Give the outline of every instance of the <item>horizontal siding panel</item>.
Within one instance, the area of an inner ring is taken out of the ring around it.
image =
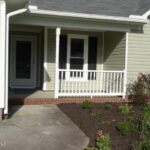
[[[124,33],[114,32],[105,32],[105,43],[104,48],[105,46],[104,55],[104,69],[107,70],[124,70],[125,66],[125,40],[126,42],[125,38],[125,34]]]
[[[150,72],[150,23],[146,25],[145,24],[144,29],[143,27],[144,33],[138,34],[140,33],[129,33],[129,41],[128,64],[128,84],[131,80],[135,80],[140,72],[146,73],[144,72]]]

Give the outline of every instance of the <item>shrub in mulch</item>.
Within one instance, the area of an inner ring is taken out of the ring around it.
[[[150,98],[150,74],[146,74],[140,73],[137,78],[138,79],[134,81],[128,85],[128,89],[129,99],[131,101],[135,104],[144,104],[148,102],[149,102]]]

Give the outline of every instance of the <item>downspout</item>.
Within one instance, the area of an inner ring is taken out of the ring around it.
[[[8,113],[8,88],[9,72],[9,21],[12,16],[14,16],[27,12],[28,9],[26,8],[22,8],[24,9],[21,9],[11,12],[6,15],[6,45],[5,60],[5,107],[4,114],[7,115]]]

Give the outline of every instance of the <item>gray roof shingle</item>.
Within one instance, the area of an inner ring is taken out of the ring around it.
[[[35,5],[37,5],[39,9],[51,10],[56,11],[62,11],[69,12],[80,13],[95,14],[99,15],[118,16],[127,17],[130,15],[141,15],[143,14],[150,9],[150,0],[30,0],[30,4]]]

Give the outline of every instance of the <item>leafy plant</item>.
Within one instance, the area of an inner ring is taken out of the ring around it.
[[[136,104],[143,104],[147,103],[148,100],[150,96],[150,74],[144,74],[140,73],[137,79],[137,80],[130,84],[129,85],[128,87],[129,99],[135,103]]]
[[[93,147],[89,147],[84,150],[95,150],[95,148]]]
[[[132,109],[132,106],[126,105],[121,105],[119,106],[119,110],[120,110],[122,114],[127,115],[130,113],[131,113]]]
[[[98,136],[96,140],[96,146],[94,147],[89,147],[85,150],[111,150],[111,145],[110,138],[109,134],[106,134],[104,135],[102,130],[100,130],[97,132],[97,136]]]
[[[83,102],[82,101],[81,107],[84,109],[91,109],[93,105],[93,103],[91,101],[87,100]]]
[[[117,124],[117,129],[120,131],[123,136],[127,136],[128,135],[132,133],[130,132],[133,132],[135,128],[135,124],[133,119],[126,119],[128,120],[124,120],[122,121]]]
[[[96,146],[96,150],[111,150],[110,141],[110,137],[107,133],[106,135],[103,135],[99,137],[97,137],[97,141],[96,144],[97,142]]]

